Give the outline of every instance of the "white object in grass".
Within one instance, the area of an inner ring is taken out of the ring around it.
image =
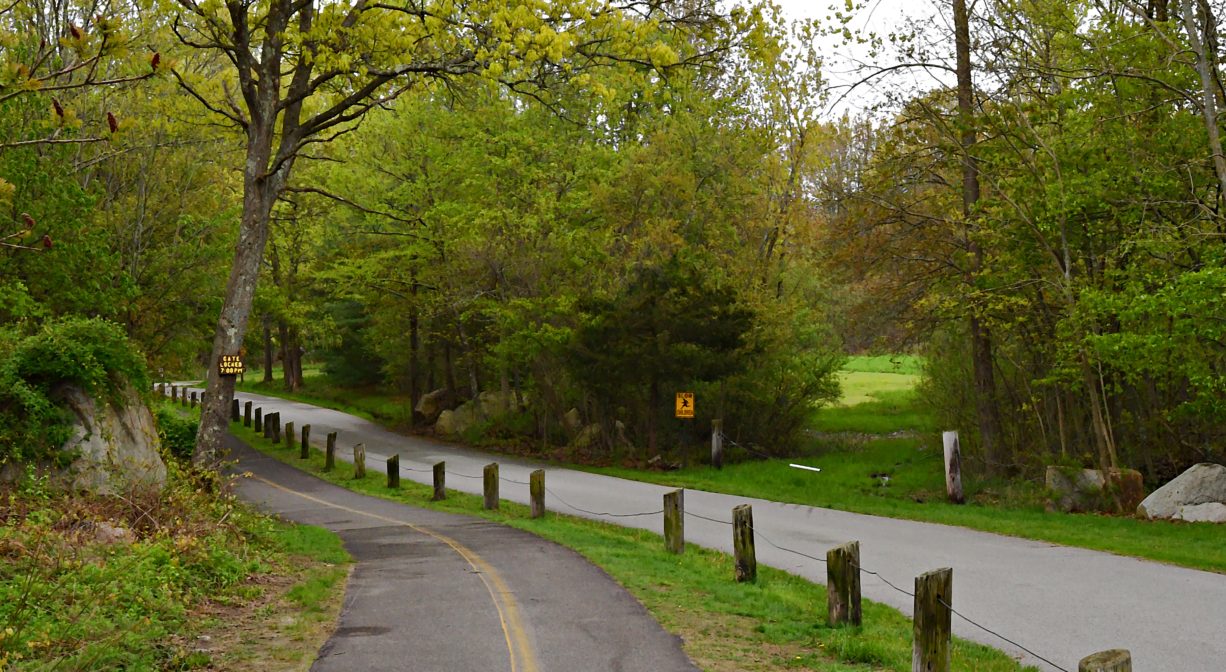
[[[820,468],[791,463],[790,462],[789,467],[816,472],[820,472],[821,470]]]

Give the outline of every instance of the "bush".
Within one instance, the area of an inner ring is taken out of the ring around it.
[[[173,457],[184,462],[190,462],[194,449],[199,423],[196,419],[181,416],[176,411],[161,405],[156,412],[156,416],[159,438],[164,449]]]
[[[24,336],[14,329],[0,330],[0,464],[11,461],[27,462],[50,458],[56,449],[67,440],[69,432],[68,419],[55,398],[57,391],[66,384],[77,385],[100,402],[116,399],[125,382],[147,391],[149,382],[143,357],[129,342],[120,326],[104,320],[72,317],[48,322],[32,335]]]

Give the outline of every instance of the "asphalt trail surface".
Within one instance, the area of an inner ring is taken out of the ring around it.
[[[752,503],[759,562],[823,583],[826,579],[824,563],[779,548],[791,549],[822,559],[829,548],[859,539],[863,569],[878,573],[862,575],[863,596],[911,613],[912,597],[890,585],[911,592],[917,575],[940,567],[953,567],[953,606],[959,613],[1055,663],[1050,665],[959,617],[953,619],[955,634],[998,648],[1043,670],[1076,670],[1079,658],[1105,649],[1124,648],[1132,651],[1135,670],[1153,672],[1226,672],[1226,576],[1088,550],[940,525],[872,516],[696,490],[685,491],[685,542],[732,552],[731,510],[736,504]],[[386,456],[400,454],[402,477],[428,484],[432,463],[447,461],[448,487],[479,494],[483,464],[498,461],[502,478],[526,484],[502,483],[501,497],[523,503],[528,502],[528,475],[532,469],[546,468],[547,505],[551,510],[662,532],[662,515],[630,515],[660,510],[666,487],[556,467],[393,433],[359,417],[303,403],[241,392],[236,396],[299,426],[312,424],[312,440],[320,448],[327,432],[338,431],[338,459],[351,460],[353,444],[365,443],[369,468],[381,469]],[[813,488],[821,488],[822,473],[812,473]]]
[[[321,526],[337,532],[356,561],[337,629],[321,650],[311,670],[318,672],[401,670],[452,672],[572,672],[583,670],[638,672],[696,672],[676,637],[666,632],[626,590],[577,553],[531,534],[477,518],[421,509],[355,493],[328,483],[259,453],[230,436],[227,444],[238,461],[237,470],[251,473],[237,482],[238,495],[265,510],[297,522]]]

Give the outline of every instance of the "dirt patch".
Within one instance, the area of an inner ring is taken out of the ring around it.
[[[251,597],[238,604],[208,601],[193,611],[189,621],[202,624],[202,628],[188,635],[176,636],[171,642],[186,668],[224,671],[259,670],[273,672],[308,671],[320,649],[336,628],[351,567],[336,566],[297,556],[287,563],[294,575],[272,573],[249,576],[243,587]],[[331,586],[320,600],[306,605],[289,594],[296,587],[320,579],[331,582]]]

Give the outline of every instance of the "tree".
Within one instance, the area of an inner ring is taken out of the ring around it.
[[[206,78],[181,66],[172,71],[184,90],[210,111],[242,130],[244,136],[243,203],[238,242],[214,339],[207,380],[209,390],[193,460],[199,465],[216,462],[233,391],[233,380],[220,377],[216,364],[222,354],[236,353],[244,338],[274,203],[289,183],[294,166],[308,148],[345,134],[368,112],[411,90],[470,77],[488,78],[543,100],[551,83],[595,68],[621,64],[649,70],[674,68],[702,60],[707,55],[678,51],[657,38],[662,27],[697,24],[715,18],[708,9],[676,10],[672,3],[632,0],[618,6],[590,0],[529,4],[487,0],[465,3],[410,1],[392,2],[301,0],[178,0],[174,32],[185,46],[222,54],[232,68],[227,75]]]

